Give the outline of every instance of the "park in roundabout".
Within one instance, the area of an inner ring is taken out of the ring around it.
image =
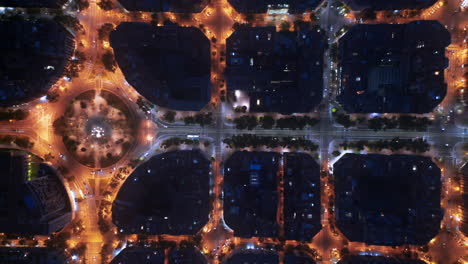
[[[54,122],[54,130],[56,135],[61,136],[63,142],[67,150],[77,161],[86,166],[94,168],[103,168],[108,167],[114,164],[124,157],[125,155],[135,143],[136,128],[134,114],[124,101],[114,94],[106,90],[88,90],[75,97],[67,107],[63,115],[57,118]]]

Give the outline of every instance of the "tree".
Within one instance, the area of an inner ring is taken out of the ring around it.
[[[340,151],[336,150],[332,152],[332,155],[336,157],[337,157],[342,153]]]
[[[29,140],[29,138],[25,137],[16,137],[15,140],[15,144],[19,147],[27,149],[31,149],[33,147],[34,143]]]
[[[22,120],[26,119],[29,115],[29,112],[23,111],[25,110],[20,109],[14,110],[10,109],[5,111],[0,111],[0,121],[15,120]]]
[[[154,26],[157,26],[160,20],[158,14],[156,13],[152,13],[151,15],[151,19],[150,24]]]
[[[71,250],[71,254],[74,255],[83,256],[87,248],[87,245],[85,243],[81,242],[79,243],[72,249]]]
[[[275,121],[273,117],[269,115],[265,115],[260,118],[260,124],[262,128],[267,129],[272,129],[276,122]]]
[[[69,15],[58,14],[53,18],[55,22],[64,26],[72,29],[75,31],[81,31],[84,29],[82,25],[80,23],[78,19]]]
[[[89,8],[89,2],[86,0],[75,0],[75,2],[79,11],[82,11],[88,8]]]
[[[107,263],[107,262],[112,251],[112,247],[111,244],[105,243],[102,247],[100,252],[102,263]]]
[[[163,115],[163,119],[168,122],[173,123],[175,120],[176,112],[172,111],[168,111]]]
[[[246,14],[245,14],[244,18],[248,23],[252,23],[255,19],[255,18],[254,14],[250,13]]]
[[[255,128],[258,124],[257,119],[255,116],[248,115],[244,115],[234,119],[234,123],[236,124],[236,128],[241,130],[246,129],[251,130]]]
[[[50,153],[48,153],[44,156],[44,160],[46,161],[50,161],[54,159],[55,157],[51,154],[53,153],[48,152]]]
[[[150,112],[151,110],[154,106],[152,103],[146,100],[140,96],[137,100],[137,104],[142,111],[146,113]]]
[[[106,40],[108,39],[110,34],[114,29],[115,28],[113,24],[111,23],[104,23],[98,30],[98,38],[101,40]]]
[[[116,64],[113,53],[110,51],[106,51],[102,56],[102,62],[107,71],[115,72],[116,68]]]
[[[318,19],[318,17],[314,14],[316,13],[311,13],[309,17],[311,21],[317,21]]]
[[[101,0],[97,5],[102,9],[106,11],[112,10],[114,8],[111,0]]]
[[[345,114],[335,114],[334,117],[335,121],[339,124],[343,125],[346,129],[347,128],[354,126],[356,123],[350,119],[350,116]]]
[[[60,96],[59,92],[56,90],[52,90],[47,93],[46,98],[49,102],[53,103],[57,102]]]
[[[383,129],[384,125],[383,118],[377,117],[375,117],[369,120],[368,121],[368,128],[373,130],[376,131]]]
[[[195,124],[195,120],[193,116],[186,116],[184,119],[184,123],[187,125]]]
[[[310,24],[300,19],[296,20],[295,20],[293,24],[294,28],[295,31],[299,31],[300,29],[305,27],[309,25]]]
[[[340,250],[340,254],[341,256],[345,256],[349,255],[350,252],[348,248],[346,247],[345,247]]]
[[[66,241],[70,239],[71,235],[69,232],[62,232],[62,233],[50,235],[50,239],[49,239],[45,241],[45,245],[50,248],[58,249],[59,250],[63,250],[68,247]]]
[[[362,11],[361,11],[359,15],[359,19],[360,18],[365,21],[371,20],[375,20],[377,17],[376,12],[370,9],[366,9]]]
[[[109,230],[110,232],[110,227],[109,223],[105,220],[101,218],[99,218],[98,222],[98,226],[101,233],[104,234],[108,232]]]
[[[285,31],[283,32],[289,31],[290,27],[290,25],[289,21],[282,21],[280,25],[280,31]]]

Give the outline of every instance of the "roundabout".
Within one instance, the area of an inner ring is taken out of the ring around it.
[[[129,150],[133,145],[135,141],[135,124],[133,114],[127,105],[117,95],[105,90],[98,91],[90,90],[81,94],[74,98],[66,109],[64,115],[58,118],[54,123],[54,127],[55,133],[61,135],[64,144],[66,148],[77,161],[86,166],[94,168],[104,168],[112,165],[119,161]]]

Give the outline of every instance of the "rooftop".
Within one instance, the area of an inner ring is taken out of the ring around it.
[[[198,13],[202,11],[211,0],[118,0],[124,8],[130,11],[140,11],[163,12],[188,13]]]
[[[110,264],[165,264],[163,263],[174,264],[186,263],[197,264],[207,264],[206,258],[197,249],[192,247],[180,249],[171,249],[166,256],[164,249],[159,248],[139,247],[130,247],[123,250],[112,260]],[[168,259],[167,263],[164,261]]]
[[[259,250],[243,250],[235,252],[224,261],[223,264],[255,264],[259,263],[278,264],[279,262],[279,257],[277,253],[273,251],[262,250],[258,249]]]
[[[158,106],[179,110],[185,110],[200,111],[210,100],[211,93],[210,74],[210,42],[198,28],[192,27],[180,27],[176,25],[169,25],[158,27],[145,23],[123,22],[110,34],[110,42],[115,54],[116,60],[126,79],[139,93]]]
[[[227,89],[232,92],[239,90],[247,92],[249,96],[248,107],[250,112],[278,112],[286,114],[310,112],[321,102],[323,90],[323,55],[327,44],[322,32],[319,28],[310,29],[305,26],[298,31],[284,31],[276,32],[275,27],[251,27],[241,25],[227,40],[226,77]]]
[[[225,162],[224,169],[224,220],[229,227],[234,230],[234,235],[241,237],[277,237],[279,227],[276,220],[279,195],[277,185],[277,175],[279,171],[280,154],[273,152],[244,152],[237,151]]]
[[[324,0],[281,0],[283,1],[275,0],[228,0],[231,5],[240,13],[270,13],[275,14],[282,13],[297,14],[315,10],[322,2]]]
[[[381,245],[396,246],[406,244],[425,245],[438,233],[443,213],[440,204],[441,182],[441,170],[432,161],[429,157],[409,155],[386,155],[374,154],[362,155],[347,153],[333,165],[335,179],[336,209],[336,218],[337,226],[350,241],[364,242],[371,245]]]
[[[284,264],[314,264],[316,263],[311,257],[306,254],[298,252],[294,253],[286,253],[284,257]]]
[[[340,92],[337,99],[348,113],[426,113],[432,111],[444,98],[447,92],[447,85],[444,79],[444,69],[448,67],[448,60],[445,56],[445,49],[451,42],[450,33],[438,21],[414,21],[407,24],[359,24],[352,27],[339,41],[339,50],[341,74],[341,83]]]
[[[201,254],[199,250],[193,247],[189,247],[187,248],[172,250],[169,254],[169,264],[180,264],[184,263],[197,264],[208,264],[208,263],[205,257]]]
[[[24,235],[47,235],[59,231],[70,222],[72,217],[70,200],[67,192],[56,171],[46,163],[43,163],[41,159],[29,153],[23,151],[3,149],[0,152],[0,175],[2,182],[7,183],[0,186],[0,232],[11,233],[18,233]]]
[[[67,1],[65,0],[0,0],[0,6],[5,7],[15,7],[34,8],[59,8],[63,6]]]
[[[3,40],[0,43],[0,48],[2,52],[0,55],[0,84],[0,106],[11,106],[17,104],[24,103],[45,95],[49,88],[62,76],[68,60],[72,55],[74,50],[74,43],[73,36],[61,26],[50,20],[40,20],[36,22],[22,21],[0,21],[0,34]]]
[[[467,236],[468,236],[468,165],[465,164],[462,169],[461,171],[462,183],[463,181],[462,198],[463,202],[462,203],[462,210],[463,214],[462,219],[462,223],[460,228],[463,233]]]
[[[136,247],[129,247],[124,249],[116,256],[112,260],[109,264],[138,264],[142,263],[149,264],[164,264],[165,257],[165,253],[163,249],[158,248]]]
[[[174,151],[156,155],[136,168],[121,188],[113,204],[112,213],[113,221],[120,230],[124,234],[135,233],[182,235],[194,235],[207,223],[210,208],[209,201],[209,194],[210,162],[200,150],[185,150],[183,151]]]
[[[392,1],[384,0],[340,0],[354,10],[362,10],[366,9],[377,10],[392,10],[413,9],[421,9],[428,8],[434,4],[439,0],[390,0]]]
[[[0,263],[11,264],[63,264],[68,263],[65,255],[55,250],[46,248],[26,247],[0,247]]]
[[[372,256],[361,255],[357,256],[346,256],[337,263],[340,264],[425,264],[426,262],[420,260],[414,259],[401,259],[390,257],[376,256]]]
[[[284,209],[283,207],[284,219],[285,237],[287,240],[310,241],[321,229],[321,210],[320,187],[320,166],[311,156],[305,153],[296,153],[290,152],[284,154]]]

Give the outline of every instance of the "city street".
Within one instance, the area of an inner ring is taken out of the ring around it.
[[[86,228],[79,238],[72,237],[72,240],[87,243],[86,264],[101,264],[101,247],[106,243],[116,247],[120,238],[115,226],[109,221],[111,231],[102,236],[98,223],[102,203],[112,203],[125,178],[132,170],[131,162],[141,162],[160,152],[163,140],[173,137],[197,136],[211,141],[210,155],[213,159],[212,188],[214,199],[209,223],[202,229],[202,252],[210,258],[211,263],[221,263],[219,256],[230,252],[229,243],[238,245],[252,243],[258,246],[282,243],[277,239],[245,239],[235,238],[224,222],[222,194],[223,186],[223,163],[232,151],[223,144],[223,139],[239,134],[254,134],[258,136],[289,137],[303,137],[319,143],[317,154],[322,170],[328,171],[333,159],[330,149],[334,141],[381,140],[422,138],[431,144],[432,157],[443,170],[442,180],[443,184],[442,206],[445,212],[439,235],[432,240],[427,253],[420,252],[417,246],[395,247],[372,246],[349,241],[339,232],[333,230],[333,216],[329,209],[329,198],[333,196],[333,187],[329,182],[330,175],[322,178],[322,230],[307,245],[316,251],[324,264],[336,263],[336,251],[347,246],[351,253],[376,252],[385,255],[402,253],[406,248],[419,254],[419,258],[428,263],[451,264],[468,254],[468,239],[459,232],[461,212],[458,202],[461,196],[460,188],[453,179],[468,157],[455,152],[455,146],[468,140],[465,128],[456,125],[454,119],[446,119],[458,107],[457,90],[462,82],[464,71],[460,66],[467,63],[464,43],[467,37],[468,17],[466,12],[457,12],[462,0],[450,0],[444,5],[437,4],[422,12],[421,19],[441,21],[452,34],[452,44],[446,53],[451,63],[445,74],[448,87],[447,96],[439,107],[427,116],[436,119],[426,131],[406,131],[395,129],[377,131],[359,128],[344,128],[333,120],[331,109],[336,105],[337,85],[332,76],[332,71],[338,71],[336,63],[332,61],[329,49],[324,56],[324,98],[319,108],[313,114],[320,117],[320,123],[314,127],[301,130],[256,128],[252,130],[238,130],[226,117],[235,115],[231,105],[220,100],[221,91],[226,92],[224,79],[226,38],[232,34],[234,23],[245,23],[245,17],[234,10],[226,0],[214,0],[200,13],[191,15],[189,19],[180,20],[174,13],[158,13],[159,18],[167,18],[184,26],[204,27],[204,33],[211,41],[211,77],[212,97],[209,105],[203,110],[213,112],[214,122],[209,126],[187,125],[180,122],[170,123],[161,120],[160,115],[167,110],[157,106],[149,113],[143,113],[135,102],[140,96],[126,80],[118,66],[115,72],[106,71],[100,58],[107,51],[112,50],[109,43],[98,38],[98,30],[105,23],[111,23],[115,26],[124,21],[151,22],[151,13],[139,12],[138,16],[132,15],[114,1],[115,8],[107,12],[98,7],[97,0],[92,0],[86,10],[79,12],[66,10],[70,14],[76,16],[84,28],[84,34],[76,34],[77,47],[81,42],[86,61],[78,77],[70,81],[60,80],[56,85],[60,94],[58,102],[50,102],[38,100],[19,106],[31,112],[27,120],[0,123],[0,135],[28,136],[34,143],[33,152],[42,157],[50,153],[54,158],[48,161],[56,167],[65,167],[70,172],[63,178],[67,189],[84,201],[78,202],[72,201],[76,210],[75,217],[83,220]],[[118,95],[136,115],[138,127],[135,145],[116,163],[106,168],[91,168],[77,162],[68,151],[61,136],[54,133],[53,122],[64,114],[67,107],[76,96],[91,89],[106,90]],[[339,38],[335,35],[343,26],[358,23],[352,12],[345,16],[339,13],[335,0],[327,0],[316,11],[319,20],[313,21],[326,31],[329,45],[336,43]],[[297,15],[255,15],[254,25],[275,25],[278,29],[282,21],[295,22]],[[382,18],[378,16],[376,23],[406,23],[419,18]],[[110,188],[107,184],[117,176],[119,169],[125,169],[124,179],[120,179],[116,188]],[[179,242],[188,237],[158,236],[148,236],[148,240],[166,239]],[[295,241],[286,241],[285,245],[301,245]],[[310,12],[298,17],[309,20]],[[126,236],[126,241],[134,240],[136,236]],[[104,214],[106,220],[110,220],[110,214]]]

